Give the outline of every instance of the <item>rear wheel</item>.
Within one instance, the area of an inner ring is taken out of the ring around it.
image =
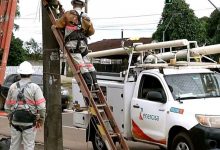
[[[107,150],[107,148],[98,130],[96,130],[94,135],[93,136],[91,142],[92,140],[93,149],[96,150]]]
[[[194,148],[191,140],[188,134],[184,132],[182,132],[178,134],[174,137],[173,142],[171,146],[171,150],[194,150]]]
[[[161,146],[160,148],[159,146],[160,150],[167,150],[167,149]]]
[[[0,98],[0,110],[3,110],[4,108],[4,101],[1,95]]]

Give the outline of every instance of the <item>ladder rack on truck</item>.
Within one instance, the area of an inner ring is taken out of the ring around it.
[[[115,120],[103,94],[103,93],[100,87],[98,90],[92,91],[89,90],[78,68],[70,54],[69,50],[65,48],[63,36],[61,32],[57,29],[52,27],[52,30],[62,51],[66,54],[67,60],[68,63],[72,70],[74,74],[74,76],[79,86],[85,101],[87,104],[89,108],[90,112],[92,116],[91,121],[92,119],[92,123],[99,132],[108,149],[115,150],[117,149],[115,141],[119,142],[121,148],[125,150],[129,149],[127,144],[117,125]],[[48,14],[53,25],[55,22],[55,17],[54,12],[49,4],[46,0],[43,0],[43,5],[47,8],[48,12]],[[111,127],[111,131],[112,132],[108,131],[107,126],[105,122],[109,122],[108,123]],[[59,7],[62,8],[62,6]],[[114,142],[113,140],[114,137]]]
[[[0,56],[1,62],[0,71],[0,85],[2,85],[4,79],[7,63],[9,52],[10,45],[14,22],[15,15],[17,3],[17,0],[4,0],[0,2]]]
[[[220,68],[218,63],[205,55],[208,55],[220,53],[220,44],[212,45],[208,46],[198,47],[197,42],[193,41],[189,41],[185,39],[181,39],[179,40],[167,41],[163,42],[144,44],[134,45],[136,46],[125,47],[88,53],[88,56],[93,58],[96,62],[98,58],[105,59],[106,56],[121,55],[129,55],[127,69],[122,71],[118,73],[112,72],[100,72],[96,73],[100,76],[96,76],[101,80],[111,80],[125,82],[129,81],[133,81],[135,77],[132,74],[130,70],[133,69],[137,71],[136,73],[142,70],[150,69],[167,68],[181,67],[202,68]],[[135,64],[132,64],[134,54],[140,56],[140,61]],[[171,50],[168,52],[162,52],[158,49],[163,49],[168,48]],[[186,49],[178,50],[174,49],[178,47],[179,48],[186,47]],[[187,61],[176,61],[179,59],[184,59]],[[194,49],[189,47],[194,43]],[[203,57],[208,62],[202,62]],[[156,53],[157,50],[161,53]]]

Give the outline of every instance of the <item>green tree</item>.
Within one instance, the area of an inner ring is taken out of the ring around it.
[[[205,39],[206,33],[205,27],[195,15],[193,10],[189,8],[189,5],[184,1],[186,0],[173,0],[172,4],[165,5],[164,10],[163,8],[162,16],[159,22],[157,30],[153,35],[152,39],[159,41],[163,41],[163,34],[164,36],[164,41],[174,40],[179,39],[186,39],[194,41],[199,41],[197,42],[201,44],[205,43]]]
[[[206,26],[206,32],[207,30],[206,38],[207,36],[207,41],[206,45],[208,45],[219,44],[220,42],[220,12],[218,10],[214,10],[211,14],[209,18],[201,18],[202,21],[205,22]],[[209,57],[218,62],[219,60],[220,54],[213,54],[215,55],[210,55]]]
[[[36,41],[32,38],[31,40],[30,38],[30,41],[25,42],[24,46],[27,51],[28,51],[28,55],[29,59],[36,60],[42,59],[42,49]]]
[[[214,10],[211,14],[210,17],[207,22],[207,35],[210,40],[210,43],[207,44],[216,44],[220,43],[220,12],[218,10]]]
[[[21,39],[13,37],[15,36],[13,34],[10,46],[9,57],[8,56],[8,61],[7,65],[12,66],[16,66],[22,62],[27,59],[27,51],[24,51],[26,50],[22,47],[23,45],[23,41]]]

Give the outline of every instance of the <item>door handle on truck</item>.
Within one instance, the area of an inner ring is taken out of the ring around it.
[[[133,105],[134,108],[140,108],[139,105]]]
[[[165,109],[159,109],[159,111],[165,111]]]

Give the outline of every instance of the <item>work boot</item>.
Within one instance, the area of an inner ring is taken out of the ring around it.
[[[88,88],[90,89],[88,90],[91,90],[92,84],[93,83],[92,78],[90,74],[91,73],[85,72],[87,73],[83,73],[82,75],[86,83]]]
[[[98,85],[96,76],[96,72],[90,72],[91,77],[92,77],[94,89],[97,90],[99,89],[99,85]]]

